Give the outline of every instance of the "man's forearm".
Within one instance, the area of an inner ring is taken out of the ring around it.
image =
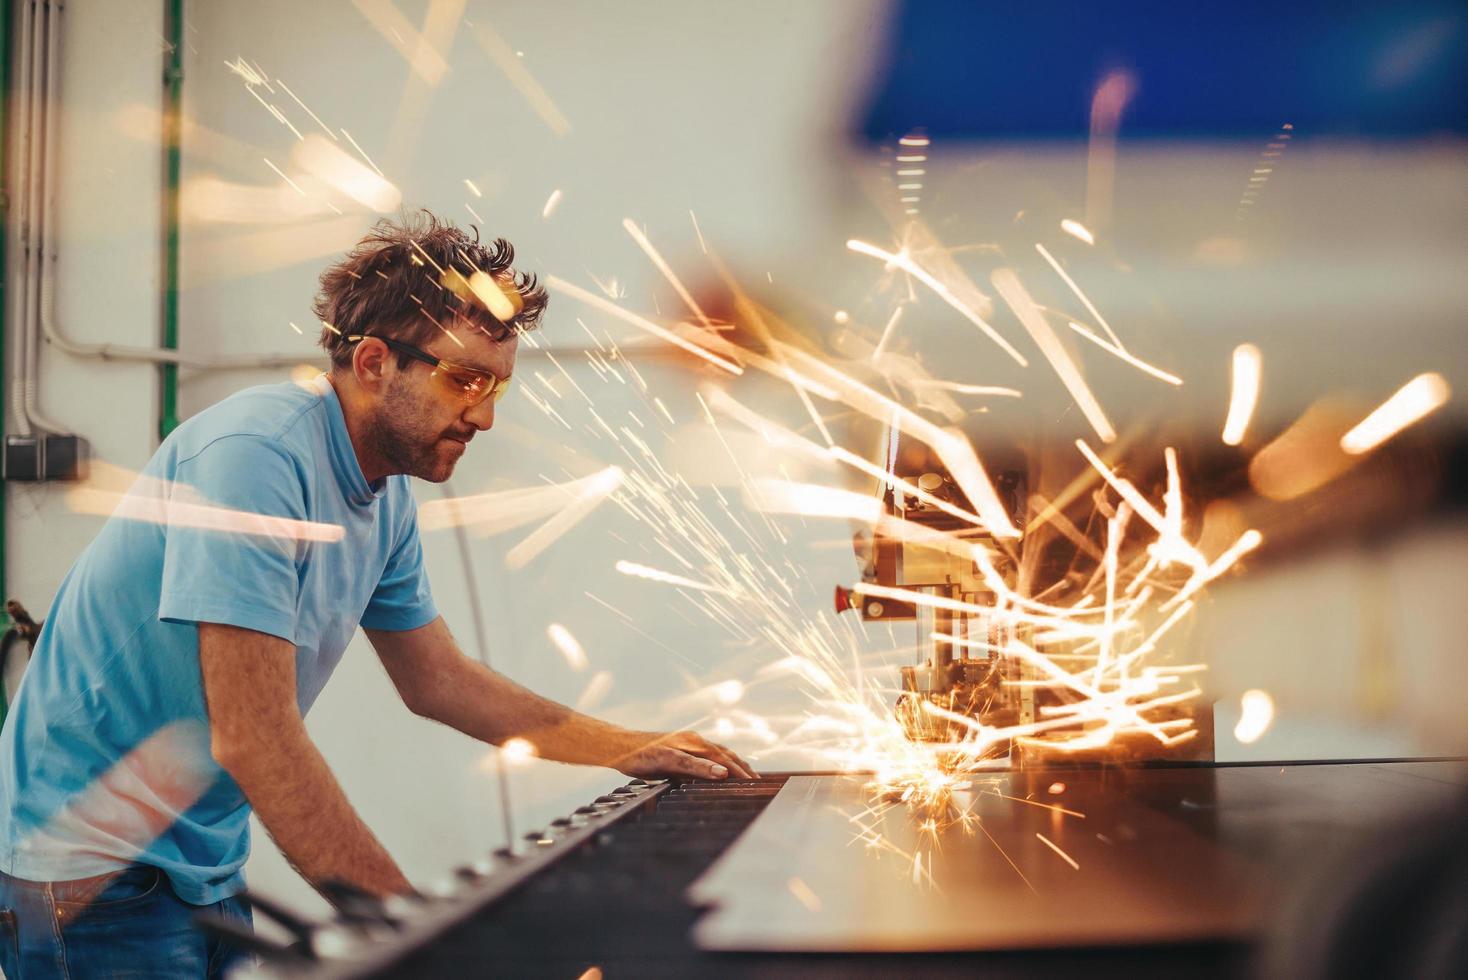
[[[309,740],[302,725],[295,731],[281,734],[267,747],[244,754],[229,770],[261,820],[289,861],[314,887],[332,879],[347,882],[379,896],[407,892],[412,888],[389,854],[357,814],[315,745]]]
[[[538,695],[461,654],[441,617],[422,627],[402,632],[367,630],[399,694],[414,713],[442,722],[478,740],[498,745],[516,736],[531,741],[540,757],[561,762],[612,767],[630,775],[652,778],[674,777],[702,779],[749,778],[754,770],[735,753],[692,732],[650,732],[631,730],[592,718]]]
[[[621,761],[656,737],[650,733],[633,731],[595,719],[537,694],[474,661],[459,656],[452,670],[443,675],[415,710],[479,740],[498,745],[515,736],[531,741],[540,757],[568,763],[617,767]]]

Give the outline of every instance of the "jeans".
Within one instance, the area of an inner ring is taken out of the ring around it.
[[[176,896],[166,875],[156,867],[136,863],[118,872],[94,878],[53,882],[29,882],[0,873],[0,968],[8,980],[38,980],[42,978],[216,978],[243,957],[195,929],[191,920],[195,912],[206,911],[249,925],[253,923],[247,903],[238,896],[204,907],[189,905]]]

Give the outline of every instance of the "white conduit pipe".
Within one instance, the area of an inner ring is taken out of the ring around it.
[[[34,2],[24,2],[20,5],[20,29],[18,35],[18,62],[14,76],[18,81],[14,102],[16,109],[16,154],[13,166],[16,177],[15,199],[14,241],[9,260],[17,269],[12,290],[12,306],[10,320],[15,340],[10,388],[11,410],[21,435],[32,436],[32,427],[26,412],[25,391],[27,371],[30,361],[28,346],[30,336],[25,319],[27,286],[26,265],[29,248],[28,210],[30,169],[29,158],[33,79],[30,72]]]
[[[25,415],[36,429],[53,432],[71,432],[68,427],[49,418],[39,408],[39,388],[41,350],[40,329],[41,298],[39,286],[54,225],[55,176],[51,164],[55,157],[56,134],[60,123],[56,102],[59,20],[62,6],[58,0],[43,0],[44,7],[38,6],[35,18],[35,52],[32,59],[33,74],[40,80],[36,97],[39,108],[39,133],[33,125],[31,136],[34,166],[31,174],[32,220],[31,246],[27,250],[27,317],[24,324],[29,358],[25,388]]]

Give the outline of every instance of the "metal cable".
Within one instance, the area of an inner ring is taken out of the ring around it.
[[[493,670],[489,654],[487,632],[479,599],[480,594],[471,555],[467,533],[462,523],[455,523],[454,528],[464,579],[469,595],[469,606],[475,634],[478,659],[488,669]],[[507,768],[502,758],[496,770],[499,789],[506,848],[512,851],[516,848]],[[454,496],[450,480],[440,484],[442,496],[447,500]]]

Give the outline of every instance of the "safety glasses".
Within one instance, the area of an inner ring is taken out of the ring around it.
[[[431,376],[446,396],[460,401],[467,407],[477,406],[491,397],[497,403],[507,390],[511,380],[508,376],[503,378],[438,357],[412,346],[390,338],[370,334],[347,336],[347,343],[354,343],[369,337],[379,340],[392,350],[425,363],[433,368]]]

